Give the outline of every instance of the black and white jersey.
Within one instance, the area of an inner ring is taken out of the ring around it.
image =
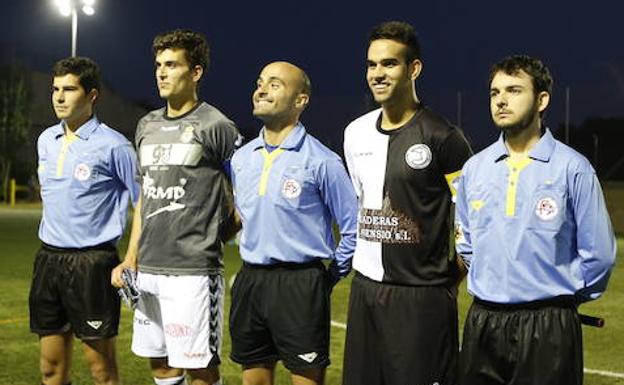
[[[181,117],[167,118],[165,108],[153,111],[142,118],[138,124],[135,138],[140,164],[142,188],[142,229],[139,247],[139,269],[143,272],[154,274],[201,275],[219,271],[222,267],[222,243],[220,237],[220,228],[227,214],[225,206],[227,182],[224,165],[231,157],[239,140],[239,135],[234,123],[213,106],[203,102]]]
[[[345,131],[344,150],[348,168],[359,199],[358,236],[353,262],[354,269],[373,280],[402,285],[444,285],[450,283],[455,272],[454,253],[450,252],[451,225],[450,214],[455,179],[460,175],[463,164],[471,155],[471,150],[461,131],[446,120],[425,107],[421,107],[411,120],[398,129],[386,131],[381,128],[381,109],[371,111],[349,124]]]

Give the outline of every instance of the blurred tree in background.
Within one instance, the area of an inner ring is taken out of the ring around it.
[[[27,72],[24,68],[16,64],[0,67],[0,169],[1,195],[6,202],[8,198],[8,186],[11,175],[12,167],[21,156],[29,137],[30,123],[30,96]]]

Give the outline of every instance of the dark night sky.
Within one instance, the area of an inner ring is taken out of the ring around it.
[[[344,125],[371,107],[364,78],[366,37],[371,27],[385,20],[397,19],[412,23],[419,33],[423,50],[424,71],[417,84],[419,96],[432,108],[456,122],[457,92],[462,92],[462,127],[478,149],[495,139],[497,131],[490,123],[487,96],[487,72],[491,63],[509,54],[523,53],[541,57],[555,76],[555,90],[547,122],[554,127],[564,120],[564,87],[571,87],[572,122],[578,124],[588,116],[624,116],[624,2],[620,1],[458,1],[388,1],[328,2],[318,1],[262,2],[158,0],[97,0],[95,17],[79,16],[78,55],[90,56],[100,63],[107,85],[118,93],[159,106],[153,76],[153,59],[150,48],[153,35],[166,30],[181,27],[199,30],[207,35],[212,47],[212,66],[202,88],[202,96],[234,119],[248,136],[260,127],[251,115],[250,97],[256,76],[263,65],[273,60],[288,60],[302,66],[311,77],[314,90],[311,106],[302,118],[309,130],[335,149],[340,149]],[[0,23],[0,44],[35,68],[48,71],[54,61],[70,54],[70,20],[59,15],[51,0],[4,0]]]

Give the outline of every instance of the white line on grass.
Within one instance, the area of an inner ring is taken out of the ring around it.
[[[592,369],[588,368],[584,368],[584,372],[590,374],[594,374],[609,377],[616,378],[620,378],[624,379],[624,373]],[[27,318],[15,318],[13,319],[0,320],[0,324],[15,323],[22,321],[27,320]],[[340,329],[346,329],[347,325],[344,323],[332,320],[330,325]],[[230,281],[230,286],[234,283],[232,278]]]
[[[622,373],[607,371],[584,368],[584,372],[590,374],[594,374],[608,377],[619,378],[623,378],[624,380],[624,373]],[[343,323],[337,321],[331,320],[331,325],[337,328],[342,329],[346,329],[347,325]]]
[[[620,373],[608,371],[598,370],[586,368],[584,368],[584,372],[590,374],[594,374],[609,377],[620,378],[624,379],[624,373]]]

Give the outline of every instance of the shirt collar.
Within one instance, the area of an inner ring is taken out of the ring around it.
[[[550,130],[546,128],[544,133],[534,147],[530,151],[528,155],[531,158],[545,162],[548,162],[554,150],[556,142]],[[493,148],[494,161],[497,162],[509,156],[508,150],[504,142],[504,136],[502,132],[497,141],[494,143]]]
[[[299,148],[303,142],[306,134],[305,128],[301,122],[297,122],[297,123],[293,129],[279,146],[279,148],[286,150],[295,150]],[[253,149],[255,150],[260,149],[265,147],[264,133],[267,128],[263,127],[260,132],[259,136],[254,140],[254,144]]]
[[[548,162],[554,150],[556,142],[550,130],[546,128],[544,133],[538,142],[529,153],[529,157],[536,159],[541,161]]]
[[[96,116],[94,114],[92,117],[76,130],[74,134],[80,138],[87,141],[90,136],[96,129],[100,123]],[[57,138],[65,134],[66,125],[65,121],[61,121],[57,126],[55,132],[55,137]]]

